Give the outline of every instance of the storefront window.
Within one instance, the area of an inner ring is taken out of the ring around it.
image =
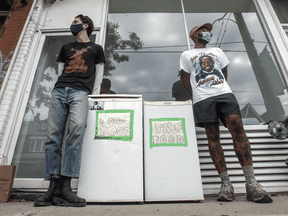
[[[108,58],[108,63],[105,64],[105,73],[111,75],[106,77],[112,81],[111,89],[118,94],[138,94],[143,95],[143,99],[147,101],[164,100],[173,100],[171,91],[173,83],[179,79],[178,75],[179,65],[179,57],[182,52],[188,49],[180,1],[165,1],[161,0],[153,1],[126,1],[110,0],[105,49],[105,53]]]
[[[273,51],[270,47],[257,16],[253,1],[218,1],[217,2],[207,0],[200,3],[193,1],[184,0],[188,30],[194,26],[203,23],[213,23],[213,37],[211,42],[208,47],[218,47],[222,49],[227,56],[230,62],[228,69],[228,82],[239,103],[244,124],[251,124],[253,125],[262,124],[271,120],[284,120],[284,116],[288,114],[288,101],[287,88],[281,78],[281,73],[278,69],[273,56]]]
[[[43,178],[44,174],[45,156],[45,142],[47,139],[47,128],[49,105],[51,94],[51,92],[58,77],[56,73],[57,68],[57,64],[56,60],[59,52],[62,45],[70,42],[75,41],[75,37],[71,35],[72,36],[46,36],[45,42],[43,46],[42,51],[36,71],[28,102],[26,108],[25,113],[17,143],[12,164],[16,166],[16,178]],[[92,41],[95,41],[95,35],[90,36]]]
[[[176,100],[172,96],[172,85],[179,79],[178,74],[180,53],[188,49],[184,21],[180,7],[181,1],[171,1],[171,5],[166,0],[158,0],[154,5],[149,1],[122,1],[110,0],[105,49],[110,64],[106,64],[105,68],[106,74],[112,82],[112,90],[117,93],[128,94],[142,94],[145,100]],[[258,19],[253,1],[249,0],[237,0],[233,1],[225,0],[218,1],[210,0],[197,1],[183,0],[188,30],[197,25],[209,22],[213,24],[213,38],[208,47],[220,47],[225,53],[230,61],[228,69],[228,82],[239,102],[244,124],[260,125],[270,120],[283,120],[288,113],[288,101],[287,88],[284,84],[281,73],[278,69],[274,56]],[[128,46],[132,33],[136,39],[132,43],[136,47]],[[192,49],[194,44],[190,39]],[[125,42],[126,46],[120,46]]]

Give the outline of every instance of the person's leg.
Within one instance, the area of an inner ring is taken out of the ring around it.
[[[35,201],[34,206],[47,206],[52,205],[52,198],[53,194],[57,187],[59,181],[61,164],[62,150],[62,141],[65,128],[65,124],[67,116],[67,108],[65,104],[65,96],[64,89],[55,89],[52,93],[50,104],[48,119],[48,140],[45,144],[45,159],[46,157],[45,166],[45,172],[44,176],[45,180],[50,180],[49,188],[46,193]]]
[[[218,172],[222,182],[220,190],[217,200],[220,201],[231,201],[235,199],[234,192],[234,190],[227,172],[226,161],[225,163],[224,153],[222,147],[220,143],[219,130],[219,123],[205,123],[205,129],[208,140],[209,147],[209,151],[214,164]]]
[[[271,202],[272,200],[268,194],[263,190],[257,182],[255,178],[252,162],[252,158],[250,144],[243,127],[241,116],[237,114],[232,114],[234,115],[229,115],[225,117],[225,121],[226,125],[232,136],[233,140],[234,149],[237,156],[241,165],[246,181],[247,199],[251,201],[260,202]]]
[[[209,147],[209,151],[214,164],[219,174],[227,171],[224,155],[222,147],[220,143],[219,130],[219,123],[205,123],[205,129],[208,141]]]
[[[83,141],[84,131],[86,127],[86,123],[88,112],[89,107],[88,102],[88,96],[87,92],[77,90],[69,88],[67,101],[69,108],[70,120],[70,124],[68,137],[66,145],[65,150],[61,172],[61,176],[60,180],[59,189],[65,202],[66,207],[67,206],[82,207],[86,206],[86,200],[77,196],[71,189],[71,181],[72,177],[78,177],[80,169],[81,161],[82,147]]]
[[[76,89],[69,88],[68,95],[68,100],[70,119],[70,123],[69,132],[66,145],[65,150],[61,172],[61,176],[74,177],[78,177],[79,175],[81,159],[84,131],[86,127],[86,124],[89,106],[88,101],[88,93],[84,91],[74,90]]]
[[[48,121],[48,140],[45,144],[45,156],[46,160],[45,167],[45,172],[44,179],[49,180],[52,176],[55,178],[59,178],[61,169],[62,149],[63,139],[65,130],[65,126],[68,114],[68,108],[66,103],[65,88],[56,88],[52,93],[49,110]]]
[[[225,119],[226,125],[232,136],[233,140],[234,150],[243,169],[247,184],[248,183],[254,183],[256,182],[252,165],[252,160],[250,144],[243,127],[241,116],[236,114],[232,114],[234,115],[229,115],[225,117]]]

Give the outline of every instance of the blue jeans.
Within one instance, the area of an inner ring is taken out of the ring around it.
[[[52,175],[57,179],[61,175],[71,177],[78,177],[80,168],[82,148],[82,144],[89,106],[88,105],[88,92],[78,90],[68,87],[64,88],[57,88],[53,90],[50,104],[48,120],[48,140],[45,144],[45,155],[46,159],[44,180],[49,180]],[[62,147],[66,123],[68,115],[69,114],[70,121],[69,132],[65,148],[62,167],[61,165],[62,153]]]

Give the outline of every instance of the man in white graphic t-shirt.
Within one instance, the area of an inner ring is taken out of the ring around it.
[[[195,26],[190,32],[190,38],[194,41],[195,45],[194,49],[186,51],[181,54],[180,63],[181,76],[183,84],[187,90],[191,93],[193,88],[193,105],[195,125],[199,127],[204,127],[207,135],[210,155],[219,174],[222,182],[217,199],[219,201],[232,201],[235,199],[234,190],[228,175],[224,155],[219,136],[219,118],[224,126],[228,128],[232,136],[233,140],[234,149],[243,170],[246,181],[247,200],[251,201],[268,203],[273,201],[270,196],[255,179],[252,163],[251,150],[250,145],[243,127],[239,105],[227,82],[227,68],[229,61],[223,51],[219,48],[215,47],[207,48],[206,46],[210,41],[212,36],[211,31],[213,26],[209,23]]]

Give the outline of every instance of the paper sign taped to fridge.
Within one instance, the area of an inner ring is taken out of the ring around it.
[[[187,140],[185,126],[185,119],[183,118],[161,118],[159,119],[150,119],[150,148],[162,146],[187,146]]]
[[[107,110],[103,111],[96,111],[96,122],[95,135],[94,139],[113,140],[132,141],[133,137],[133,122],[134,110]]]

